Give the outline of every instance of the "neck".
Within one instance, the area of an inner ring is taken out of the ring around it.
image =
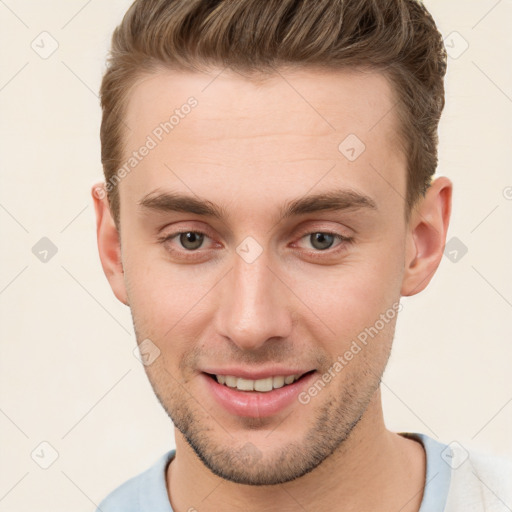
[[[282,512],[295,511],[299,508],[348,512],[370,509],[384,511],[418,512],[421,504],[425,479],[425,453],[420,443],[403,437],[387,430],[383,420],[380,390],[378,390],[362,418],[352,431],[348,439],[330,456],[311,472],[293,481],[273,486],[251,486],[237,484],[220,478],[206,468],[180,433],[176,430],[176,456],[168,467],[166,476],[168,492],[174,512],[183,512],[196,509],[202,512],[212,512],[216,511],[233,512],[241,509],[249,511],[263,511],[278,510]]]

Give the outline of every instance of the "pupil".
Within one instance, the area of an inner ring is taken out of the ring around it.
[[[201,246],[204,236],[204,235],[198,233],[190,232],[180,234],[180,242],[184,248],[191,249],[191,250],[199,248]]]
[[[315,233],[310,236],[313,247],[318,249],[323,250],[330,248],[334,240],[334,236],[330,234],[326,233]]]

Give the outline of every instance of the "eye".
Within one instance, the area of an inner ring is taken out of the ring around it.
[[[352,238],[344,236],[338,233],[321,231],[316,232],[310,232],[301,237],[301,240],[308,240],[310,247],[305,247],[308,249],[312,247],[315,250],[312,252],[318,252],[327,251],[333,247],[335,251],[339,246],[343,246],[352,242]],[[336,240],[338,240],[338,244],[334,245]]]
[[[188,231],[190,232],[184,232],[179,234],[179,240],[181,244],[185,249],[192,250],[198,249],[202,244],[204,240],[204,235],[203,233]]]
[[[309,235],[309,239],[313,247],[320,250],[324,250],[328,249],[333,245],[335,238],[334,234],[328,233],[323,233],[319,232],[317,233],[313,233]]]
[[[180,243],[182,249],[191,252],[201,248],[205,239],[205,237],[208,238],[206,234],[201,232],[188,230],[190,231],[181,231],[170,234],[163,237],[159,239],[159,242],[163,244],[170,244],[174,239],[178,239],[179,245]]]
[[[211,240],[207,234],[200,231],[188,230],[184,229],[162,236],[158,240],[165,248],[177,258],[193,258],[195,262],[198,258],[202,260],[207,257],[209,248],[214,248],[216,244],[212,241],[213,245],[204,247],[206,240]],[[293,244],[301,246],[309,252],[312,257],[321,253],[332,255],[347,249],[349,244],[353,242],[352,238],[344,236],[338,233],[327,231],[308,232],[299,238],[300,242]],[[303,240],[306,240],[306,246],[303,245]]]

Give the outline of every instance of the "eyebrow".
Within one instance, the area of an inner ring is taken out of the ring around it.
[[[350,190],[339,189],[327,192],[306,196],[286,202],[280,210],[278,218],[280,220],[296,216],[323,211],[361,210],[378,210],[377,205],[373,199],[366,195]],[[180,212],[215,218],[221,220],[228,217],[226,210],[208,200],[184,194],[169,192],[163,192],[157,193],[153,192],[146,195],[139,201],[139,205],[146,210],[164,212]]]

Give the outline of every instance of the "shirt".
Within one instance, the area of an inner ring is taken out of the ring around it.
[[[475,452],[467,452],[458,442],[453,442],[448,445],[439,442],[424,434],[403,432],[399,435],[420,441],[426,452],[426,473],[423,497],[419,512],[504,512],[511,509],[512,505],[512,461]],[[97,507],[96,512],[173,512],[168,496],[166,484],[166,468],[175,455],[175,450],[170,450],[163,455],[150,467],[138,475],[133,477],[112,491]]]

